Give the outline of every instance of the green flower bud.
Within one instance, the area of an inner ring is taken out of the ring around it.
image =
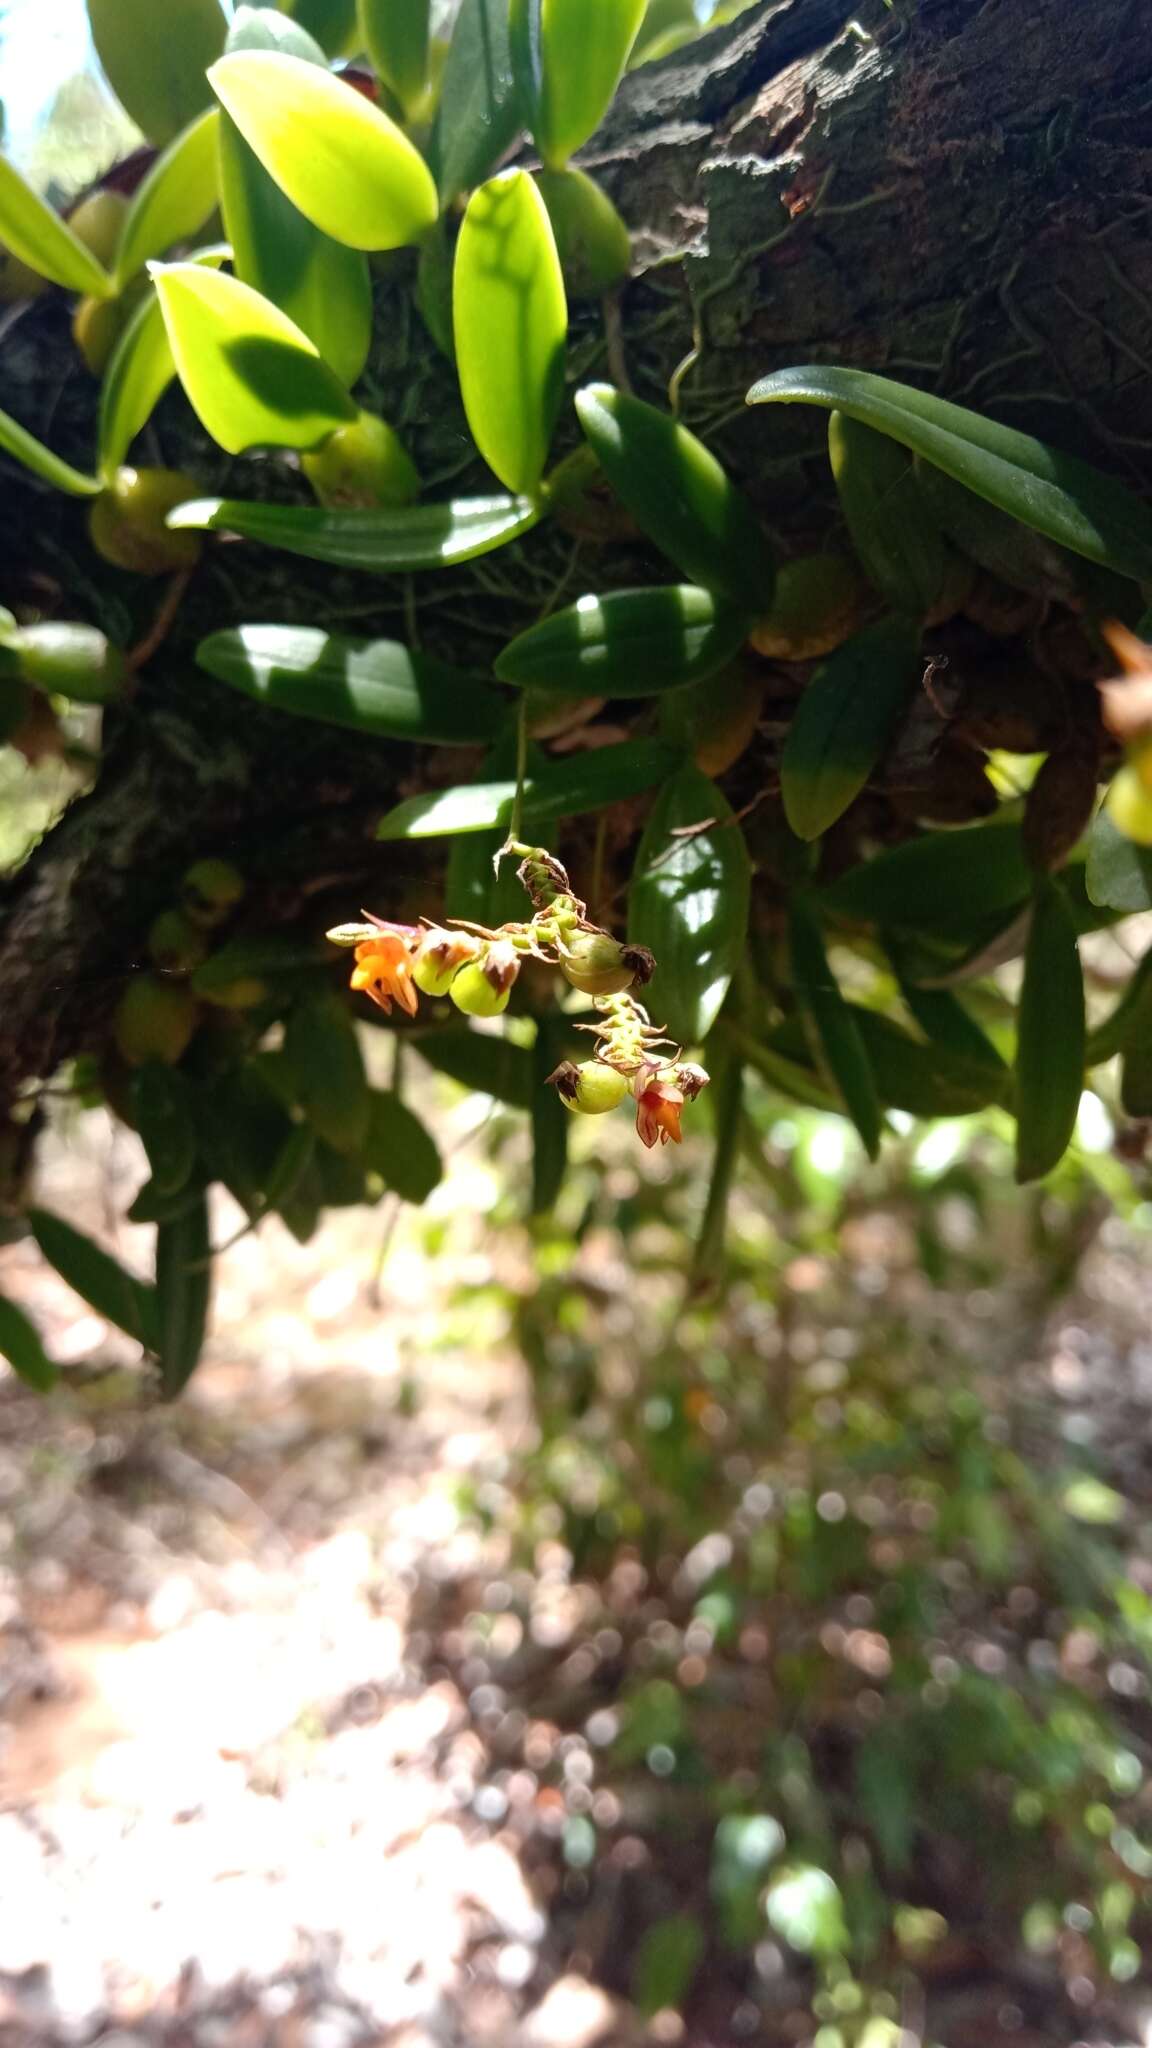
[[[412,966],[412,977],[419,991],[433,997],[442,997],[450,993],[453,982],[462,966],[475,959],[481,950],[480,942],[466,934],[433,927],[425,932]]]
[[[451,983],[449,994],[452,1001],[464,1014],[480,1017],[491,1017],[501,1014],[507,1008],[511,991],[510,981],[502,988],[493,985],[480,961],[475,959],[459,969]]]
[[[586,995],[600,997],[620,993],[636,985],[644,985],[651,977],[655,964],[651,954],[645,947],[624,945],[603,931],[575,933],[566,945],[560,964],[562,973],[571,985]]]
[[[420,489],[420,478],[394,430],[380,416],[362,410],[356,419],[334,430],[317,450],[301,456],[301,466],[322,505],[334,507],[369,508],[378,506],[399,507],[411,502]]]
[[[158,574],[192,568],[199,559],[202,544],[197,533],[169,531],[166,516],[176,505],[196,496],[199,488],[193,478],[167,469],[137,469],[121,467],[111,484],[92,501],[88,519],[90,537],[97,552],[114,565],[141,574]]]
[[[132,1065],[142,1065],[151,1060],[175,1065],[186,1050],[196,1024],[197,1005],[186,985],[145,975],[133,979],[126,989],[115,1014],[113,1030],[116,1047],[125,1061]]]
[[[190,918],[200,926],[211,927],[222,921],[244,896],[246,886],[243,877],[231,863],[214,857],[195,862],[183,876],[183,907]]]
[[[616,1108],[629,1092],[629,1081],[624,1075],[600,1061],[594,1059],[579,1065],[565,1061],[548,1079],[556,1088],[561,1100],[568,1109],[582,1114],[599,1115]]]

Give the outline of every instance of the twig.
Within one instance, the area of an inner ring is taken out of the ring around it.
[[[172,628],[192,574],[192,568],[185,568],[175,573],[172,577],[152,625],[147,634],[126,656],[126,665],[130,671],[137,672],[156,653]]]

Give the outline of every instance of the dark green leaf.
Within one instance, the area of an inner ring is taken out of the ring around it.
[[[1152,1043],[1152,946],[1141,958],[1123,994],[1112,1011],[1089,1036],[1086,1065],[1095,1066],[1109,1060],[1121,1051],[1145,1038]]]
[[[563,1058],[563,1031],[556,1019],[546,1016],[539,1020],[536,1039],[532,1051],[531,1099],[533,1156],[531,1198],[531,1214],[538,1217],[551,1211],[563,1185],[567,1166],[569,1128],[573,1115],[564,1105],[556,1088],[547,1085],[548,1078]]]
[[[47,1392],[53,1387],[58,1376],[58,1368],[46,1352],[35,1326],[18,1306],[6,1298],[0,1297],[0,1354],[23,1382],[38,1392]]]
[[[358,14],[361,37],[376,70],[408,116],[417,108],[427,88],[430,30],[430,0],[359,0]]]
[[[158,1225],[156,1247],[156,1299],[158,1326],[157,1350],[162,1398],[172,1400],[182,1392],[199,1363],[205,1338],[212,1285],[212,1264],[208,1204],[204,1193],[179,1217]]]
[[[1127,914],[1152,910],[1152,848],[1138,845],[1121,833],[1105,808],[1097,814],[1089,832],[1085,883],[1091,903]]]
[[[383,737],[452,744],[490,740],[503,721],[504,706],[482,677],[457,671],[431,656],[413,653],[400,642],[345,638],[308,627],[254,625],[218,632],[200,643],[195,659],[207,672],[269,708]]]
[[[895,611],[921,616],[932,610],[941,595],[950,558],[939,520],[933,515],[916,475],[913,456],[895,440],[837,411],[831,413],[828,427],[829,453],[839,499],[857,557],[874,587]]]
[[[1031,593],[1073,603],[1077,594],[1077,575],[1084,558],[1070,555],[1039,533],[1003,511],[934,466],[916,457],[913,464],[926,518],[937,521],[957,547],[974,562],[990,571],[999,580]]]
[[[535,825],[616,803],[639,794],[660,780],[679,762],[679,750],[659,740],[634,740],[546,762],[525,784],[525,818]],[[408,799],[386,814],[376,833],[382,839],[423,838],[478,831],[508,823],[515,797],[515,781],[461,786]]]
[[[985,823],[928,833],[885,851],[850,870],[821,894],[822,906],[840,917],[938,934],[966,928],[980,918],[1021,906],[1028,896],[1032,880],[1016,817],[997,816]]]
[[[882,1104],[921,1118],[963,1116],[1004,1101],[1009,1093],[1009,1075],[1003,1063],[992,1064],[985,1058],[956,1050],[939,1040],[926,1044],[913,1038],[889,1017],[852,1003],[849,1009],[868,1058]]]
[[[531,1052],[507,1039],[465,1029],[452,1028],[423,1035],[414,1041],[422,1057],[434,1068],[469,1090],[490,1096],[518,1109],[526,1109],[531,1105],[533,1090],[533,1064]]]
[[[943,1051],[1002,1075],[1006,1072],[1005,1064],[995,1047],[960,1001],[949,990],[923,987],[906,977],[901,970],[898,947],[894,959],[903,999],[910,1013],[926,1037]],[[890,944],[887,949],[892,954],[894,950]]]
[[[789,923],[791,956],[795,990],[818,1062],[837,1088],[870,1159],[878,1157],[882,1122],[881,1106],[876,1080],[856,1016],[845,1001],[828,962],[819,923],[808,904],[801,898],[793,898]]]
[[[316,1133],[338,1152],[358,1152],[366,1139],[371,1111],[371,1098],[355,1026],[343,1004],[336,997],[324,996],[300,1005],[290,1016],[285,1030],[284,1049],[295,1075],[300,1105]]]
[[[749,906],[750,868],[743,834],[724,795],[698,768],[686,762],[658,793],[637,853],[629,899],[628,930],[630,940],[648,947],[656,958],[656,972],[643,997],[654,1018],[685,1044],[698,1044],[706,1037],[720,1010],[745,944]]]
[[[503,649],[495,664],[496,674],[507,683],[551,693],[629,698],[650,696],[713,674],[726,663],[747,636],[749,616],[694,585],[667,585],[587,596],[524,632]]]
[[[817,668],[803,692],[786,739],[781,760],[781,793],[789,824],[802,840],[816,839],[839,818],[859,794],[885,750],[900,717],[918,683],[922,668],[919,626],[907,617],[889,617],[865,627],[842,644]]]
[[[40,1208],[29,1210],[29,1224],[42,1254],[72,1289],[100,1315],[147,1348],[156,1349],[156,1304],[153,1290],[130,1273],[98,1245],[61,1218]]]
[[[151,1061],[139,1069],[132,1081],[132,1109],[152,1174],[152,1185],[157,1197],[172,1197],[185,1188],[192,1172],[196,1155],[196,1140],[192,1096],[186,1077],[172,1066]]]
[[[103,71],[121,104],[150,141],[162,146],[172,140],[212,101],[205,73],[225,45],[226,22],[218,0],[171,0],[164,6],[153,0],[87,0],[93,40]]]
[[[381,1177],[388,1188],[411,1204],[422,1204],[443,1178],[443,1166],[437,1146],[421,1121],[395,1093],[373,1091],[367,1136],[363,1148],[364,1163]]]
[[[1083,980],[1075,928],[1066,899],[1057,884],[1046,878],[1036,890],[1020,1000],[1015,1071],[1017,1128],[1016,1177],[1019,1183],[1041,1178],[1058,1164],[1073,1134],[1084,1083],[1086,1036]]]
[[[201,1153],[209,1175],[221,1181],[252,1221],[262,1215],[268,1206],[267,1191],[295,1127],[256,1061],[248,1061],[240,1069],[205,1082],[196,1092],[196,1116]]]
[[[329,57],[347,54],[356,29],[356,0],[293,0],[293,18],[322,48]]]
[[[1128,1115],[1142,1119],[1152,1117],[1152,1031],[1146,1030],[1131,1040],[1123,1056],[1120,1081],[1121,1105]]]
[[[697,1917],[684,1913],[669,1916],[653,1923],[643,1937],[637,1950],[632,1973],[632,1998],[642,2017],[649,2019],[662,2010],[680,2010],[694,1978],[705,1948],[705,1933]]]
[[[741,1060],[726,1049],[717,1062],[709,1053],[711,1076],[710,1104],[715,1133],[711,1175],[700,1229],[693,1250],[689,1281],[693,1295],[712,1294],[720,1286],[725,1274],[728,1213],[732,1187],[739,1156],[741,1131],[744,1119],[744,1072]]]
[[[327,965],[331,957],[322,946],[312,946],[282,934],[266,933],[239,937],[226,941],[192,971],[191,986],[196,994],[210,997],[249,977],[258,978]]]
[[[521,112],[509,44],[508,0],[463,0],[455,25],[442,80],[439,107],[431,145],[431,160],[443,203],[478,184],[505,153],[521,128]]]
[[[168,517],[170,527],[224,530],[315,560],[380,573],[395,573],[451,566],[490,552],[526,532],[540,520],[540,508],[529,498],[498,496],[393,510],[344,510],[315,507],[272,505],[223,499],[202,499],[182,504]]]
[[[127,1220],[135,1224],[153,1224],[175,1220],[189,1211],[199,1199],[205,1183],[198,1176],[175,1194],[162,1195],[151,1179],[144,1183],[126,1212]]]
[[[283,1214],[291,1208],[303,1181],[315,1158],[317,1147],[314,1131],[307,1124],[297,1124],[285,1135],[262,1190],[266,1208]]]

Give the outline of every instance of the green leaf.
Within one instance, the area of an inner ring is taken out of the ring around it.
[[[542,0],[510,0],[508,32],[511,58],[521,118],[524,126],[534,133],[538,114],[543,74],[542,30]]]
[[[972,561],[989,570],[1000,581],[1029,592],[1079,606],[1078,579],[1083,570],[1082,559],[1069,554],[1029,526],[1016,519],[919,456],[914,458],[915,477],[926,519],[939,525],[951,541]]]
[[[282,309],[305,332],[344,383],[352,385],[364,369],[371,340],[371,281],[365,256],[322,233],[293,204],[270,175],[228,115],[220,113],[220,184],[225,227],[234,252],[235,274]],[[242,9],[228,38],[228,50],[281,48],[305,61],[324,65],[323,51],[294,24],[265,10]],[[279,24],[274,41],[267,25]]]
[[[62,219],[29,185],[12,163],[0,155],[0,239],[9,250],[45,278],[69,290],[101,298],[111,297],[114,289],[110,275]]]
[[[162,1199],[181,1192],[189,1181],[196,1160],[196,1138],[192,1096],[185,1076],[171,1066],[151,1060],[134,1075],[131,1088],[133,1114],[151,1171],[153,1192]]]
[[[312,33],[302,19],[293,18],[270,4],[270,0],[252,0],[252,4],[236,5],[224,47],[227,54],[237,49],[250,49],[279,51],[327,67],[328,57],[320,39]]]
[[[691,762],[683,764],[658,793],[636,856],[629,899],[628,932],[630,941],[649,947],[656,960],[656,971],[644,995],[645,1006],[683,1044],[698,1044],[707,1036],[720,1010],[745,946],[750,898],[750,865],[742,832],[723,793]],[[683,836],[686,827],[709,827]]]
[[[204,1343],[212,1286],[212,1258],[207,1195],[203,1192],[180,1216],[158,1224],[156,1246],[156,1303],[158,1330],[157,1353],[162,1398],[172,1400],[183,1391],[200,1361]]]
[[[669,415],[604,383],[581,389],[575,401],[581,426],[611,485],[642,528],[690,581],[725,595],[757,616],[770,610],[774,586],[774,567],[762,529],[747,499],[696,436]]]
[[[430,154],[441,200],[446,203],[478,184],[501,158],[521,128],[521,113],[509,42],[508,0],[462,0],[446,61]]]
[[[1152,576],[1152,510],[1114,479],[1032,437],[990,421],[980,414],[872,373],[820,364],[779,371],[755,383],[748,394],[749,403],[802,401],[837,409],[898,441],[1003,510],[1076,553],[1142,580]]]
[[[919,681],[922,668],[919,626],[909,618],[889,617],[863,628],[835,650],[816,670],[804,690],[785,741],[781,759],[781,793],[788,823],[801,840],[816,839],[841,817],[867,783]]]
[[[838,1955],[849,1947],[849,1939],[844,1918],[842,1896],[832,1877],[819,1867],[803,1865],[786,1868],[771,1883],[765,1899],[765,1910],[769,1924],[778,1935],[800,1953],[822,1956]]]
[[[195,993],[210,997],[249,977],[262,978],[325,965],[332,958],[326,947],[307,944],[283,934],[259,932],[227,940],[193,970],[189,984]]]
[[[191,240],[212,215],[219,198],[217,152],[220,117],[217,109],[211,108],[197,118],[159,157],[132,198],[122,226],[115,268],[115,287],[122,292],[149,259],[161,255],[176,244]]]
[[[531,1052],[508,1039],[462,1028],[450,1028],[420,1036],[414,1042],[422,1058],[437,1071],[469,1090],[492,1097],[518,1109],[527,1109],[533,1100],[534,1072]]]
[[[361,39],[377,72],[408,115],[417,107],[427,88],[430,36],[430,0],[359,0],[358,16]]]
[[[325,995],[294,1008],[285,1028],[284,1049],[295,1077],[299,1102],[315,1133],[340,1153],[358,1152],[366,1140],[371,1112],[371,1097],[356,1029],[341,1001]]]
[[[452,839],[445,870],[445,917],[465,920],[494,929],[505,921],[522,921],[528,908],[525,893],[516,876],[516,860],[504,858],[497,869],[493,863],[506,835],[498,828],[484,832],[458,835]],[[485,782],[505,780],[514,775],[518,755],[514,716],[486,755],[479,771],[479,779]],[[547,757],[530,742],[526,763],[527,773],[535,773]]]
[[[730,1814],[719,1820],[713,1841],[709,1885],[726,1943],[734,1948],[746,1951],[755,1945],[762,1928],[761,1898],[766,1870],[785,1844],[785,1833],[779,1821],[768,1813],[749,1815]]]
[[[490,740],[503,722],[504,706],[482,676],[467,674],[394,641],[345,638],[311,627],[256,625],[220,631],[199,643],[196,662],[211,675],[272,709],[383,737],[447,744],[465,744]]]
[[[27,1216],[35,1239],[42,1254],[68,1284],[97,1313],[149,1349],[155,1349],[156,1325],[154,1290],[136,1278],[94,1242],[57,1215],[34,1207]]]
[[[532,1136],[532,1174],[530,1212],[532,1216],[545,1215],[552,1210],[563,1185],[567,1167],[569,1128],[573,1118],[555,1088],[547,1085],[548,1078],[563,1058],[563,1029],[557,1018],[545,1015],[538,1021],[536,1038],[532,1051],[531,1096]]]
[[[1146,1030],[1139,1037],[1134,1036],[1125,1049],[1121,1065],[1120,1084],[1121,1105],[1127,1115],[1141,1119],[1152,1117],[1152,1034]]]
[[[559,169],[595,133],[611,103],[646,12],[646,0],[542,0],[540,30],[541,82],[534,134],[547,166]]]
[[[0,1354],[23,1382],[38,1392],[49,1392],[58,1378],[58,1368],[46,1352],[35,1326],[17,1305],[4,1297],[0,1297]]]
[[[519,635],[496,657],[495,672],[503,682],[548,693],[623,698],[647,697],[707,677],[722,667],[747,637],[748,615],[692,585],[666,585],[586,596]]]
[[[347,54],[353,41],[356,24],[356,0],[292,0],[292,12],[295,21],[314,38],[329,57]]]
[[[912,1017],[929,1040],[944,1052],[958,1056],[1001,1075],[1006,1072],[1005,1063],[995,1047],[957,997],[948,990],[922,987],[907,977],[901,969],[899,949],[895,949],[893,964],[897,972],[902,997]],[[889,942],[886,948],[893,957],[893,948]]]
[[[791,957],[795,990],[817,1060],[837,1088],[870,1159],[875,1160],[879,1152],[882,1121],[881,1106],[876,1080],[856,1017],[844,999],[828,962],[819,923],[808,904],[801,898],[793,898],[789,921]]]
[[[525,786],[525,818],[536,825],[619,802],[639,794],[660,780],[677,764],[678,750],[657,740],[634,740],[548,762],[530,777]],[[480,783],[420,795],[404,801],[385,815],[376,836],[385,840],[434,837],[489,829],[509,822],[516,789],[514,780]]]
[[[1139,961],[1123,994],[1110,1013],[1091,1033],[1087,1044],[1086,1065],[1093,1066],[1104,1063],[1129,1047],[1145,1040],[1152,1044],[1152,946]]]
[[[267,1192],[286,1144],[296,1128],[255,1060],[236,1069],[206,1078],[196,1090],[196,1120],[201,1153],[209,1178],[220,1179],[251,1220],[262,1216],[268,1207]]]
[[[1018,818],[999,816],[979,824],[928,833],[887,850],[853,868],[820,894],[822,905],[839,917],[935,933],[968,929],[977,919],[1014,909],[1028,898],[1032,877],[1022,842]]]
[[[879,1096],[884,1105],[921,1118],[964,1116],[1008,1099],[1010,1078],[1003,1063],[959,1051],[940,1038],[926,1045],[913,1037],[889,1017],[854,1003],[847,1005],[868,1058]]]
[[[1086,872],[1086,889],[1090,901],[1096,905],[1128,914],[1152,910],[1152,849],[1138,845],[1121,833],[1105,808],[1098,812],[1089,832]]]
[[[711,1172],[703,1214],[693,1251],[688,1280],[693,1297],[716,1292],[724,1278],[727,1260],[728,1210],[740,1151],[740,1138],[745,1116],[744,1093],[744,1069],[741,1061],[726,1047],[717,1065],[709,1053],[712,1076],[710,1102],[715,1134]]]
[[[186,393],[207,431],[227,452],[236,454],[261,444],[313,449],[339,424],[355,416],[356,408],[344,387],[320,358],[313,342],[279,309],[238,280],[195,263],[152,266],[170,346]]]
[[[437,1146],[424,1125],[395,1093],[374,1091],[371,1097],[370,1116],[362,1155],[365,1165],[383,1179],[387,1187],[407,1202],[418,1205],[424,1202],[443,1178],[443,1165]]]
[[[416,243],[435,222],[439,211],[435,185],[423,159],[401,130],[363,95],[325,70],[282,51],[240,50],[222,57],[208,75],[219,100],[267,171],[303,215],[331,238],[357,250],[388,250]]]
[[[273,505],[216,498],[190,501],[176,508],[167,521],[174,528],[204,528],[235,533],[318,561],[380,573],[400,573],[453,566],[498,549],[531,529],[540,520],[540,508],[526,497],[493,496],[397,510],[351,510]]]
[[[123,650],[113,645],[99,629],[79,622],[48,620],[14,631],[4,643],[5,656],[17,659],[23,680],[47,694],[60,694],[81,703],[107,703],[124,694],[129,675]]]
[[[1036,890],[1019,1006],[1015,1080],[1017,1128],[1016,1179],[1021,1183],[1044,1177],[1060,1161],[1074,1131],[1083,1086],[1086,1045],[1084,990],[1075,925],[1066,900],[1057,884],[1046,878]]]
[[[649,1927],[639,1943],[632,1969],[631,1992],[633,2001],[643,2018],[648,2019],[665,2010],[679,2010],[686,1998],[704,1953],[706,1936],[698,1918],[687,1913],[665,1916]]]
[[[536,172],[536,182],[547,207],[566,285],[571,296],[598,297],[612,290],[627,278],[632,264],[632,241],[626,224],[603,188],[579,168],[573,166],[565,170]]]
[[[224,46],[226,23],[218,0],[104,0],[88,0],[88,12],[95,48],[107,80],[125,110],[150,141],[163,147],[211,103],[205,73]]]
[[[56,489],[74,496],[96,496],[103,487],[99,478],[79,472],[47,448],[7,414],[0,412],[0,448]]]
[[[913,455],[896,441],[839,411],[831,412],[828,425],[829,455],[841,507],[857,557],[871,583],[895,611],[921,616],[931,611],[941,594],[951,557],[939,523],[932,513],[918,481]]]
[[[534,494],[542,478],[562,393],[568,304],[548,211],[533,179],[523,170],[509,170],[477,189],[470,199],[457,242],[453,280],[453,317],[457,365],[468,424],[483,458],[510,491]]]
[[[153,290],[139,305],[119,337],[102,380],[98,432],[99,461],[103,476],[112,477],[123,463],[133,441],[142,430],[177,370],[158,297]],[[226,245],[215,245],[197,252],[191,261],[216,268],[229,258]]]

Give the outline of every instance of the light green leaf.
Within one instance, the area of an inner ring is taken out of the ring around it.
[[[775,570],[761,526],[747,499],[700,440],[673,417],[604,383],[581,389],[575,401],[581,427],[610,483],[643,529],[689,580],[728,597],[756,616],[769,612],[772,600]]]
[[[1057,1166],[1073,1134],[1083,1088],[1086,1045],[1084,987],[1075,926],[1066,898],[1056,883],[1046,877],[1036,889],[1019,1006],[1015,1080],[1015,1102],[1017,1122],[1016,1179],[1021,1183],[1041,1178]]]
[[[178,136],[154,164],[133,197],[123,223],[115,268],[115,288],[121,292],[149,259],[163,254],[174,245],[192,239],[213,213],[218,199],[217,139],[220,126],[219,111],[211,107]]]
[[[225,45],[226,22],[218,0],[88,0],[88,11],[94,44],[104,73],[122,106],[152,143],[163,146],[175,138],[212,101],[204,74]]]
[[[223,499],[194,500],[180,506],[168,517],[173,528],[202,528],[232,532],[315,560],[380,573],[397,573],[440,568],[468,561],[509,543],[538,523],[541,509],[530,498],[494,496],[398,510],[353,510],[271,505]]]
[[[202,1356],[212,1289],[213,1268],[207,1195],[202,1191],[180,1214],[157,1225],[156,1272],[157,1355],[162,1398],[174,1399],[184,1390]]]
[[[270,708],[383,737],[448,744],[467,744],[492,739],[504,719],[504,705],[481,676],[467,674],[391,640],[351,639],[310,627],[255,625],[217,632],[200,643],[195,659],[205,671]]]
[[[843,643],[816,670],[805,687],[787,735],[781,758],[781,793],[788,822],[800,839],[815,840],[836,821],[866,785],[919,681],[922,667],[919,626],[908,618],[889,617],[867,626]]]
[[[640,793],[665,777],[678,762],[678,750],[658,741],[634,740],[558,760],[551,760],[530,776],[525,786],[525,817],[536,824],[612,804]],[[432,837],[485,830],[509,822],[516,786],[514,780],[467,785],[414,797],[393,808],[382,820],[376,836],[386,840]]]
[[[611,103],[646,12],[646,0],[542,0],[540,28],[541,81],[534,135],[547,166],[559,169],[595,133]]]
[[[873,373],[819,364],[776,372],[754,384],[748,395],[749,403],[802,401],[836,409],[895,439],[1007,513],[1077,553],[1143,581],[1152,575],[1152,510],[1111,476],[1030,436],[995,423],[974,412]]]
[[[430,154],[441,199],[446,203],[478,184],[500,159],[520,130],[522,119],[509,46],[508,0],[462,0],[446,61]]]
[[[28,184],[13,164],[0,155],[0,239],[10,251],[43,276],[69,290],[101,298],[110,297],[115,289],[110,275],[63,220]]]
[[[112,480],[177,371],[158,296],[153,291],[144,299],[120,335],[102,381],[98,433],[99,458],[102,475]],[[222,244],[196,252],[191,261],[217,268],[229,258],[230,249]]]
[[[373,1091],[368,1126],[362,1154],[365,1165],[381,1177],[388,1188],[408,1202],[419,1204],[425,1201],[443,1178],[443,1166],[437,1146],[421,1121],[393,1092]]]
[[[634,698],[651,696],[712,675],[726,663],[747,636],[748,615],[688,584],[589,595],[524,632],[502,650],[493,666],[501,681],[546,693]]]
[[[238,280],[195,263],[152,266],[170,346],[186,393],[207,431],[231,454],[267,444],[306,449],[317,446],[334,427],[355,416],[356,406],[332,371],[321,360],[313,342],[284,313]]]
[[[542,478],[562,392],[568,304],[548,211],[532,178],[524,170],[511,170],[488,182],[471,195],[457,243],[453,287],[453,314],[457,363],[467,421],[482,455],[509,490],[534,494]]]
[[[849,1945],[841,1894],[833,1878],[825,1871],[815,1866],[792,1866],[781,1871],[769,1887],[764,1904],[770,1926],[794,1949],[801,1953],[827,1957],[842,1953]]]
[[[629,898],[628,935],[631,941],[648,947],[656,959],[656,969],[643,1001],[677,1039],[688,1045],[702,1042],[716,1020],[746,942],[751,871],[743,835],[722,792],[690,761],[679,768],[659,792],[637,852]],[[708,827],[684,836],[686,828]]]
[[[63,1219],[43,1209],[34,1208],[27,1214],[34,1238],[42,1254],[68,1284],[98,1314],[150,1349],[155,1349],[156,1325],[154,1290],[137,1279],[93,1241]]]
[[[430,35],[430,0],[357,0],[360,36],[377,72],[408,115],[417,107],[427,88]]]
[[[53,487],[73,496],[96,496],[103,487],[99,478],[81,473],[51,451],[8,415],[0,411],[0,447]]]
[[[829,1079],[835,1084],[870,1159],[878,1157],[882,1123],[881,1105],[875,1076],[857,1021],[843,996],[828,961],[819,923],[808,904],[799,897],[793,899],[789,920],[791,957],[795,990],[817,1060]]]
[[[16,1304],[0,1296],[0,1354],[23,1382],[38,1392],[48,1392],[58,1379],[58,1368],[48,1355],[33,1323]]]
[[[211,69],[211,83],[225,109],[266,169],[302,214],[335,240],[362,251],[392,249],[415,243],[435,223],[439,209],[435,186],[424,160],[398,127],[358,92],[328,72],[281,51],[246,51],[227,54]]]

